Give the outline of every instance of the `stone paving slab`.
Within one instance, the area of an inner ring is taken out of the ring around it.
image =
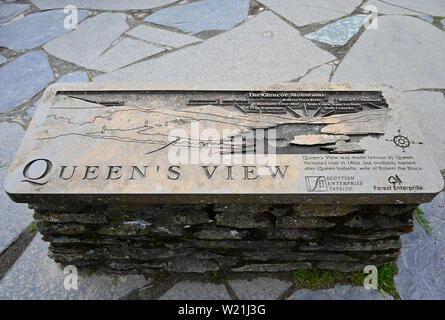
[[[203,41],[201,39],[188,35],[157,28],[147,25],[140,25],[135,28],[127,32],[128,35],[138,38],[145,41],[175,48],[178,48],[190,44]]]
[[[308,39],[314,40],[326,43],[334,46],[338,46],[345,45],[351,37],[358,32],[367,17],[366,15],[357,15],[338,20],[314,32],[304,36]]]
[[[247,16],[249,8],[249,0],[203,0],[187,4],[179,5],[160,10],[148,16],[144,21],[176,28],[188,33],[195,34],[203,31],[212,30],[228,30],[244,20]]]
[[[57,83],[64,83],[83,82],[88,82],[89,80],[87,73],[82,71],[77,71],[65,75],[61,77],[57,80]]]
[[[288,289],[292,286],[292,282],[282,281],[278,279],[268,278],[257,278],[252,280],[230,280],[229,283],[230,286],[234,291],[238,298],[245,300],[274,300],[278,298]]]
[[[442,0],[430,0],[426,1],[410,0],[385,0],[387,3],[404,8],[406,8],[423,13],[429,14],[435,16],[441,16],[441,17],[445,16],[445,2]]]
[[[29,9],[29,5],[27,4],[0,4],[0,24],[4,24],[11,20],[23,12],[24,12]]]
[[[67,300],[101,300],[118,299],[124,297],[133,290],[144,286],[150,283],[144,277],[139,275],[123,276],[115,276],[96,274],[89,276],[84,273],[79,273],[78,278],[78,290],[72,289],[67,291],[64,286],[64,282],[66,275],[60,267],[52,260],[47,255],[48,243],[42,240],[40,234],[38,233],[22,255],[7,274],[0,282],[0,300],[8,299],[21,300],[37,299],[48,300]]]
[[[349,14],[361,3],[361,0],[333,0],[329,1],[323,0],[258,0],[258,1],[296,25],[301,26],[317,23],[321,23],[336,19]]]
[[[31,98],[47,86],[54,79],[53,74],[46,55],[41,52],[37,52],[33,51],[25,54],[3,66],[0,69],[0,83],[2,84],[0,87],[0,113],[8,110],[21,104],[27,99]]]
[[[106,72],[110,72],[142,59],[164,51],[164,49],[160,47],[141,41],[128,38],[123,38],[111,48],[97,58],[87,66],[90,69],[100,70]]]
[[[4,251],[7,247],[14,242],[27,226],[31,224],[33,220],[31,210],[28,209],[26,204],[20,204],[13,202],[4,191],[0,192],[0,224],[1,228],[0,237],[0,253]],[[14,156],[17,151],[25,132],[18,124],[13,123],[1,122],[0,125],[0,141],[2,142],[0,145],[0,180],[3,187],[3,179]]]
[[[444,271],[445,261],[445,192],[441,192],[431,203],[421,205],[420,207],[424,212],[425,218],[429,220],[432,228],[432,233],[430,236],[416,220],[414,231],[401,237],[402,243],[402,250],[398,262],[399,273],[395,278],[396,287],[402,299],[445,299],[445,275]]]
[[[420,128],[427,143],[432,146],[430,149],[433,154],[435,160],[441,170],[445,170],[445,139],[442,128],[444,127],[445,121],[445,101],[444,96],[441,92],[421,91],[412,91],[403,93],[404,105],[417,117]]]
[[[403,89],[434,88],[442,88],[445,82],[445,60],[442,55],[445,50],[445,33],[432,25],[417,18],[405,16],[380,16],[378,20],[378,29],[370,29],[365,31],[343,59],[336,71],[333,78],[332,82],[378,82],[387,83]]]
[[[312,82],[329,82],[330,77],[333,66],[329,63],[327,63],[315,68],[308,72],[304,77],[299,80],[299,82],[307,83]]]
[[[23,18],[6,25],[0,28],[0,46],[3,46],[13,50],[31,49],[39,46],[72,30],[64,28],[64,21],[67,16],[68,15],[61,10],[55,10],[53,11],[39,12],[28,15]],[[79,24],[85,17],[89,15],[89,11],[79,10],[77,11]]]
[[[71,5],[75,6],[81,9],[115,10],[139,10],[150,9],[158,7],[167,5],[178,1],[179,0],[124,0],[126,1],[118,0],[93,0],[95,1],[87,0],[32,0],[33,3],[38,7],[43,10],[62,8],[66,6]]]
[[[393,300],[392,296],[388,295],[385,297],[377,290],[369,290],[359,286],[344,286],[338,285],[333,288],[325,290],[312,290],[306,289],[298,290],[291,295],[287,300]]]
[[[377,9],[377,13],[386,14],[400,14],[415,15],[420,13],[411,10],[396,6],[377,0],[368,0],[368,1],[364,3],[361,7],[362,8],[367,12],[372,12],[372,10],[367,10],[366,8],[368,7],[371,9],[371,7],[375,7]]]
[[[103,53],[118,37],[129,28],[126,22],[127,14],[121,13],[102,13],[92,18],[88,19],[79,25],[78,29],[68,34],[66,34],[45,44],[44,49],[51,54],[61,59],[83,66],[87,66]]]
[[[232,300],[224,285],[220,284],[208,283],[197,282],[191,281],[184,281],[175,285],[162,296],[159,300]]]
[[[225,81],[250,83],[271,82],[277,82],[295,79],[301,76],[310,68],[335,59],[333,55],[316,47],[313,43],[299,35],[298,31],[291,27],[271,12],[264,12],[229,31],[209,39],[202,43],[175,51],[161,57],[132,65],[118,71],[96,77],[93,81],[150,81],[183,82],[187,81],[198,82],[212,81],[216,82]]]

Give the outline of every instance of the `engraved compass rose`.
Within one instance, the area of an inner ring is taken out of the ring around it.
[[[411,144],[423,144],[423,142],[418,142],[412,141],[407,137],[401,134],[401,130],[399,128],[398,132],[399,133],[392,138],[394,139],[386,139],[386,141],[390,141],[394,143],[396,147],[402,148],[402,152],[406,152],[405,149],[409,147],[410,147]]]

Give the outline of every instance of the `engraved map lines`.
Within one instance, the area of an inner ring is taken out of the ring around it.
[[[278,109],[279,113],[272,107],[265,108],[271,113],[249,107],[248,111],[236,102],[230,105],[190,105],[167,108],[128,106],[123,101],[100,103],[91,99],[87,99],[71,96],[65,96],[63,101],[64,107],[59,104],[51,107],[51,113],[46,117],[52,120],[58,129],[48,130],[47,137],[43,137],[38,140],[50,140],[72,135],[96,139],[101,139],[117,141],[125,143],[135,143],[153,146],[144,153],[150,154],[164,149],[176,144],[197,148],[231,143],[233,148],[233,138],[244,133],[258,129],[268,129],[287,124],[296,125],[320,124],[325,126],[321,129],[324,135],[341,134],[356,136],[371,134],[383,134],[383,125],[389,119],[388,112],[389,108],[384,108],[371,102],[364,102],[369,105],[371,110],[336,114],[336,112],[328,111],[317,117],[322,107],[309,109],[315,110],[311,116],[305,103],[301,104],[301,108],[304,112],[303,117],[288,105],[283,110],[289,111],[290,115],[284,114]],[[232,134],[215,140],[202,140],[185,135],[171,136],[169,130],[176,127],[190,130],[190,124],[196,120],[203,128],[232,129]],[[332,153],[346,153],[365,152],[358,144],[355,149],[344,139],[328,146]],[[65,106],[73,99],[84,100],[88,106]],[[64,121],[64,125],[58,125],[58,121]],[[238,146],[238,150],[247,150],[245,148]],[[281,109],[281,102],[276,106]]]

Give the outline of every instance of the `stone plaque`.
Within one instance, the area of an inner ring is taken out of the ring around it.
[[[47,88],[5,181],[5,189],[13,200],[20,202],[72,199],[85,199],[89,201],[130,201],[150,203],[220,203],[239,201],[244,202],[285,203],[415,203],[429,200],[443,188],[443,179],[432,157],[417,126],[415,117],[400,105],[400,93],[393,88],[385,85],[319,84],[290,83],[258,86],[234,85],[158,84],[58,84]]]

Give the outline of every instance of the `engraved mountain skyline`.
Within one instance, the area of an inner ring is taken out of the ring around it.
[[[155,108],[145,106],[127,105],[112,106],[83,101],[69,97],[63,97],[62,101],[52,106],[46,117],[47,125],[39,140],[61,139],[68,136],[77,136],[87,139],[105,139],[142,146],[143,153],[149,154],[173,146],[187,146],[193,148],[213,148],[212,152],[250,152],[255,148],[251,138],[259,130],[277,129],[277,147],[289,147],[316,146],[321,154],[327,146],[331,153],[349,153],[364,152],[365,150],[359,143],[360,138],[367,135],[383,135],[385,126],[390,119],[389,108],[382,108],[343,114],[335,114],[323,117],[299,117],[289,114],[244,113],[235,105],[221,106],[213,105],[161,107]],[[199,133],[205,135],[200,137],[192,134],[192,127],[199,127]],[[206,132],[209,136],[205,137]]]

